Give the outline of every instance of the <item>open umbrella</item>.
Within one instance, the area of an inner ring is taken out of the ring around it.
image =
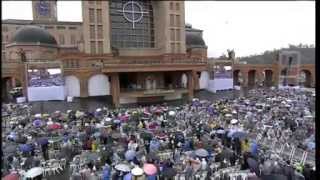
[[[231,122],[231,124],[237,124],[238,122],[238,120],[236,119],[232,119]]]
[[[137,166],[135,167],[131,170],[131,174],[135,176],[140,176],[144,174],[143,168],[142,170],[141,168]]]
[[[233,133],[232,136],[233,138],[237,138],[242,139],[246,137],[247,135],[247,133],[243,131],[237,131]]]
[[[220,129],[215,132],[218,134],[224,134],[225,132],[225,130],[221,129]]]
[[[132,150],[128,150],[125,154],[125,158],[128,162],[129,161],[133,160],[136,155],[136,152]]]
[[[196,156],[195,151],[187,151],[183,153],[187,154],[186,155],[192,158],[195,158]]]
[[[24,144],[19,146],[20,151],[25,152],[29,152],[33,149],[32,148],[29,144]]]
[[[49,142],[48,138],[44,137],[40,138],[39,138],[37,142],[41,145],[45,145],[50,143]]]
[[[51,130],[61,129],[63,127],[58,123],[54,123],[49,125],[48,124],[48,128]]]
[[[27,142],[28,138],[27,140],[27,137],[23,136],[18,136],[15,141],[15,142],[23,144]]]
[[[120,117],[120,120],[123,122],[127,122],[129,119],[129,115],[124,115]]]
[[[171,168],[167,168],[163,171],[162,175],[163,173],[163,177],[171,178],[175,176],[177,173],[175,169]]]
[[[117,133],[114,133],[111,135],[113,139],[119,139],[121,136],[121,134],[116,132]]]
[[[33,126],[37,127],[41,127],[42,125],[42,121],[39,119],[37,119],[33,121]]]
[[[174,111],[169,111],[168,115],[169,113],[169,116],[175,116],[176,114],[176,112]]]
[[[130,172],[131,171],[130,167],[126,164],[117,164],[115,167],[116,170],[124,172]]]
[[[153,164],[146,163],[145,165],[144,163],[143,169],[145,173],[145,174],[149,175],[153,175],[157,173],[157,167]]]
[[[195,152],[196,155],[200,157],[207,157],[209,155],[208,151],[202,148],[201,149],[197,149]]]
[[[9,174],[2,179],[4,180],[19,180],[19,175],[16,173],[11,173]]]
[[[154,151],[157,151],[160,147],[160,142],[158,140],[154,139],[152,141],[151,139],[150,145],[150,149]]]
[[[151,140],[153,136],[151,132],[147,131],[143,131],[142,133],[141,131],[140,137],[145,140]]]
[[[159,156],[155,153],[154,152],[150,152],[146,155],[146,159],[151,160],[160,160]]]
[[[117,119],[116,119],[112,121],[116,124],[120,124],[121,122],[121,120]]]
[[[42,174],[44,170],[44,169],[40,167],[36,167],[34,168],[33,168],[26,172],[25,177],[28,178],[32,178],[36,177],[40,175],[42,175]]]
[[[17,145],[12,145],[14,144],[3,147],[3,152],[4,154],[8,154],[15,153],[17,150]]]

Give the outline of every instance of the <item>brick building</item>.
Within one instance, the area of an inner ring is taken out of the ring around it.
[[[193,98],[194,90],[199,89],[199,74],[207,69],[207,47],[202,38],[202,30],[195,29],[190,25],[185,26],[185,10],[183,1],[122,1],[113,0],[109,1],[82,1],[82,22],[71,22],[57,21],[57,1],[32,1],[33,20],[20,20],[14,19],[2,20],[2,78],[3,92],[7,92],[13,87],[22,86],[26,95],[27,84],[26,79],[26,63],[36,63],[60,62],[62,66],[66,89],[66,95],[76,97],[101,96],[111,96],[115,106],[125,103],[133,103],[141,101],[178,99],[187,94],[189,98]],[[26,62],[21,61],[18,51],[24,51]],[[181,78],[187,76],[187,83],[183,84]]]

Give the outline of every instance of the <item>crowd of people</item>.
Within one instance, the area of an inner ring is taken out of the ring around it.
[[[2,174],[8,177],[37,177],[49,179],[58,175],[65,174],[72,179],[100,179],[104,180],[115,179],[146,179],[150,180],[163,179],[250,179],[285,179],[289,180],[300,179],[315,179],[315,159],[314,155],[315,147],[315,130],[313,102],[315,98],[310,92],[297,89],[257,89],[249,92],[248,96],[211,102],[204,100],[194,99],[191,103],[173,107],[166,104],[144,107],[111,109],[103,107],[91,112],[69,110],[65,112],[59,111],[49,114],[30,114],[30,106],[26,104],[7,104],[2,106],[3,122],[3,165]]]

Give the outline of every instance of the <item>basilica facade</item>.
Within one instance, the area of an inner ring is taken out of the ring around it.
[[[60,62],[63,72],[67,96],[77,97],[100,96],[111,96],[113,104],[117,107],[121,104],[149,101],[158,101],[179,99],[187,95],[191,100],[195,90],[205,88],[199,85],[199,80],[207,67],[207,47],[202,37],[202,30],[196,29],[185,23],[185,10],[183,1],[124,1],[113,0],[109,1],[82,1],[82,22],[66,22],[57,20],[57,1],[32,1],[33,20],[20,20],[14,19],[2,20],[2,78],[4,91],[17,86],[22,86],[25,97],[27,92],[26,64],[50,64],[50,62]]]

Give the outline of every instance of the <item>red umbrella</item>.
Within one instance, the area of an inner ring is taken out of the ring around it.
[[[48,124],[48,128],[52,130],[60,129],[63,127],[58,123],[54,123],[49,125]]]
[[[146,163],[148,164],[144,164],[143,169],[145,173],[145,174],[150,175],[155,175],[157,172],[157,167],[153,164]]]
[[[127,122],[129,120],[129,116],[128,115],[124,115],[120,117],[120,120],[123,122]]]
[[[19,175],[15,173],[12,173],[10,174],[6,176],[5,176],[3,180],[19,180]]]

